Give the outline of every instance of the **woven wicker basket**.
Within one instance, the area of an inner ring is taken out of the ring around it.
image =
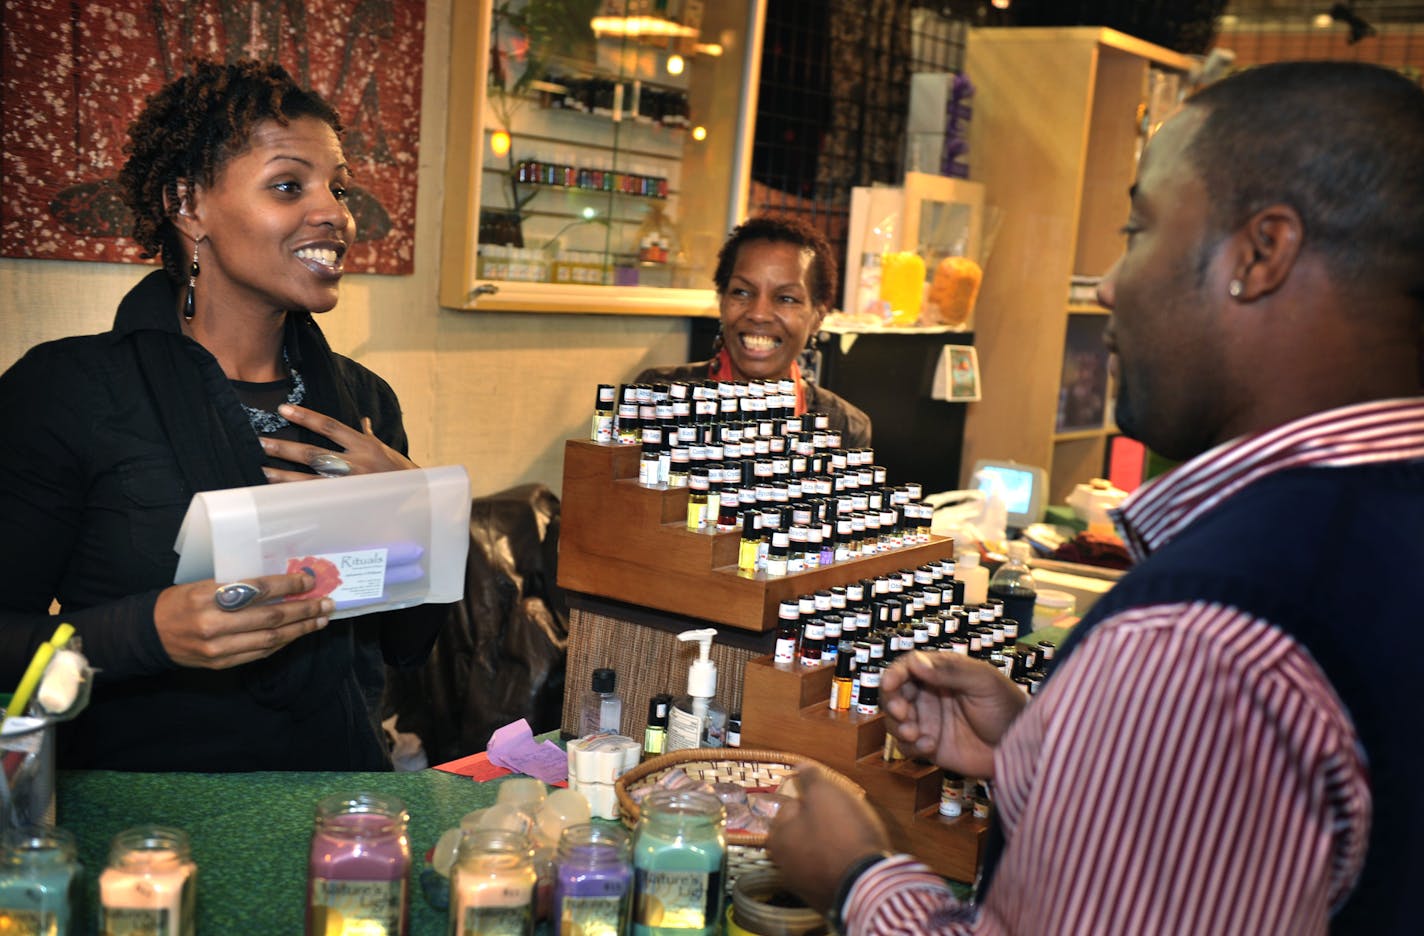
[[[731,782],[750,788],[774,787],[801,766],[820,765],[832,781],[857,795],[864,796],[864,790],[848,778],[811,758],[795,754],[767,750],[708,748],[680,750],[653,758],[628,771],[616,780],[615,789],[623,821],[632,829],[640,818],[640,808],[631,795],[632,790],[653,784],[671,769],[680,767],[691,777],[709,782]],[[738,874],[755,869],[769,869],[774,867],[765,849],[766,834],[727,831],[727,869],[726,890],[730,892]]]

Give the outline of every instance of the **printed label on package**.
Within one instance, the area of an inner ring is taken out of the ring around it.
[[[635,920],[639,925],[669,929],[702,929],[717,925],[721,894],[721,872],[675,871],[653,871],[638,869],[636,873],[636,895]]]
[[[314,878],[311,887],[311,912],[314,932],[322,933],[335,932],[349,933],[360,932],[398,933],[403,915],[404,880],[387,881],[354,880],[350,881]]]
[[[315,588],[301,596],[305,598],[330,596],[334,601],[343,602],[379,599],[383,597],[387,575],[387,549],[380,548],[339,553],[324,554],[289,558],[286,571],[290,574],[308,572],[316,579]]]

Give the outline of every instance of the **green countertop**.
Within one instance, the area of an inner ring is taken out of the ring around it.
[[[413,860],[410,894],[410,936],[434,936],[448,932],[447,914],[430,906],[418,881],[425,855],[444,830],[455,827],[464,814],[495,802],[499,781],[479,783],[465,777],[432,770],[410,773],[318,773],[270,772],[240,774],[166,774],[95,771],[58,773],[57,824],[76,835],[85,885],[80,934],[96,931],[97,876],[107,862],[108,847],[115,833],[128,827],[151,823],[175,826],[189,833],[198,870],[198,932],[200,936],[299,935],[304,930],[307,858],[317,800],[335,794],[366,790],[402,798],[410,814],[409,831]]]

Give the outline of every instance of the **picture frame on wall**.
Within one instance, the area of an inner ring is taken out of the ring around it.
[[[1055,428],[1058,434],[1104,430],[1108,415],[1108,351],[1101,338],[1107,322],[1107,316],[1094,313],[1068,315]]]
[[[981,384],[979,366],[975,347],[967,345],[946,346],[945,352],[947,393],[945,398],[952,402],[973,402],[981,399]]]

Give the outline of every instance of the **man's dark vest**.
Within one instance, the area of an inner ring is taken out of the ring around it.
[[[1352,896],[1332,921],[1332,933],[1424,933],[1424,914],[1413,905],[1412,888],[1424,885],[1424,749],[1411,713],[1424,708],[1424,461],[1343,468],[1288,470],[1257,482],[1205,515],[1122,579],[1073,630],[1054,660],[1057,670],[1100,621],[1128,608],[1202,600],[1234,607],[1277,624],[1307,648],[1331,682],[1352,717],[1367,758],[1373,797],[1373,820],[1365,869]],[[1002,833],[996,820],[990,830],[978,899],[984,899],[1002,848]]]

